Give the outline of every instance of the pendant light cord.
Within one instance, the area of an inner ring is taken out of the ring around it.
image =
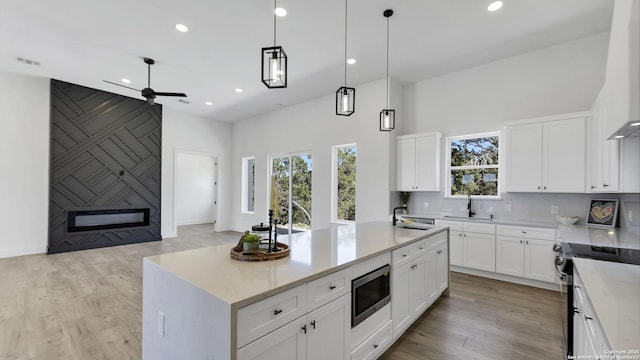
[[[277,0],[274,0],[274,35],[274,47],[276,47],[276,30],[277,16],[275,12],[275,11],[277,8]]]
[[[387,32],[386,53],[386,74],[387,80],[386,78],[387,84],[387,109],[389,109],[389,17],[387,17]]]
[[[345,26],[344,53],[344,80],[345,88],[347,85],[347,35],[347,31],[348,11],[348,0],[345,0]]]

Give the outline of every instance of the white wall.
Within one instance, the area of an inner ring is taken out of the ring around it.
[[[219,163],[218,168],[219,175],[218,192],[218,205],[219,215],[216,230],[221,231],[229,229],[231,222],[231,217],[229,211],[230,203],[231,175],[231,125],[227,123],[205,119],[182,113],[165,107],[163,111],[162,178],[162,238],[175,237],[177,228],[174,210],[174,176],[175,154],[176,150],[205,153],[218,156]]]
[[[268,155],[311,150],[313,163],[312,188],[312,227],[316,229],[330,226],[331,207],[331,148],[335,145],[357,143],[357,172],[356,221],[361,222],[387,219],[389,208],[389,159],[390,137],[396,133],[379,132],[379,112],[384,108],[386,100],[386,83],[384,79],[356,87],[356,111],[351,117],[335,116],[335,93],[327,96],[235,123],[233,127],[233,157],[232,172],[233,182],[232,211],[234,215],[232,229],[239,231],[250,229],[251,225],[267,221],[267,181]],[[241,158],[255,155],[255,214],[241,214]],[[392,103],[401,117],[402,91],[401,86],[392,81]]]
[[[0,258],[4,257],[45,252],[47,247],[48,225],[49,147],[49,79],[11,74],[0,71],[0,227],[2,234],[0,238]]]

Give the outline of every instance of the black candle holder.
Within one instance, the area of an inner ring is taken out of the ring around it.
[[[269,223],[268,246],[267,253],[271,253],[272,251],[272,232],[273,218],[274,212],[271,208],[270,210],[268,210]]]

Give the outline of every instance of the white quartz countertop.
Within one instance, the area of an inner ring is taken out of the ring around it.
[[[238,308],[335,271],[418,240],[446,230],[446,227],[437,226],[428,230],[419,230],[393,227],[389,222],[373,222],[354,225],[335,225],[330,228],[293,234],[287,238],[291,253],[289,257],[277,260],[260,262],[242,262],[230,258],[230,250],[233,245],[223,245],[146,257],[144,260],[154,263],[177,276],[224,301],[234,307]],[[286,237],[279,237],[277,241],[287,243]]]
[[[498,225],[529,226],[527,227],[539,227],[557,229],[560,224],[556,221],[543,221],[528,219],[507,219],[501,218],[469,217],[440,214],[424,214],[412,213],[405,216],[410,217],[430,219],[449,221],[462,221],[471,222],[490,223]]]
[[[625,230],[618,228],[603,228],[591,227],[583,225],[560,225],[558,229],[559,238],[562,242],[582,244],[607,247],[614,247],[632,249],[640,249],[640,231]]]
[[[628,264],[578,258],[574,258],[574,265],[582,281],[587,294],[591,302],[612,350],[640,350],[640,266]]]

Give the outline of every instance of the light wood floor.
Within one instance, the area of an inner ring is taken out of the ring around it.
[[[141,359],[142,257],[227,243],[235,243],[240,235],[234,232],[214,233],[210,224],[179,227],[177,238],[155,242],[51,255],[35,255],[0,259],[0,359],[68,360]],[[407,331],[396,344],[383,355],[382,359],[448,359],[562,359],[559,297],[553,292],[470,276],[452,273],[450,296],[442,299]]]

